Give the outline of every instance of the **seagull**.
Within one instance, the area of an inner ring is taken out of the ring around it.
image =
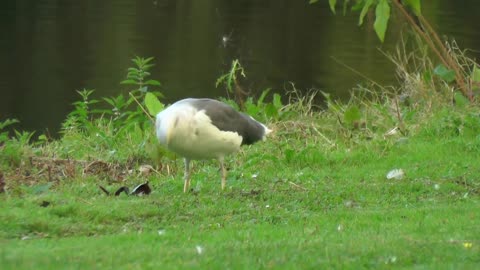
[[[183,157],[185,162],[184,179],[184,192],[188,191],[190,183],[190,164],[191,160],[215,159],[219,160],[222,175],[221,184],[222,190],[226,187],[226,170],[224,164],[224,156],[240,151],[240,145],[250,145],[258,141],[266,139],[271,130],[250,116],[237,111],[230,106],[224,103],[213,99],[203,98],[188,98],[177,101],[156,115],[155,130],[159,142],[169,150]]]

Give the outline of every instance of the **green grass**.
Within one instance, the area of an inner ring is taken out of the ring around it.
[[[145,177],[134,173],[126,178],[125,183],[131,186],[149,179],[153,190],[152,195],[139,197],[130,196],[108,197],[99,190],[98,183],[112,190],[124,184],[94,175],[78,175],[72,178],[65,177],[49,186],[46,180],[30,184],[8,182],[8,192],[0,196],[0,258],[2,269],[81,269],[104,268],[135,269],[174,269],[181,268],[223,269],[308,268],[368,269],[414,268],[419,269],[476,269],[480,264],[480,199],[478,139],[459,136],[437,138],[419,134],[400,141],[381,139],[354,145],[326,149],[292,131],[279,132],[268,141],[246,148],[229,162],[230,170],[227,189],[221,192],[218,168],[216,162],[196,162],[192,182],[195,192],[183,195],[181,173],[166,174],[162,171]],[[407,175],[402,180],[387,180],[385,174],[393,168],[402,168]],[[181,161],[176,161],[170,166],[181,171]],[[48,206],[42,207],[42,202],[50,202]]]
[[[69,269],[102,268],[166,268],[170,269],[195,267],[212,269],[239,268],[253,269],[264,268],[383,268],[416,266],[421,269],[426,266],[437,269],[473,269],[478,263],[478,246],[466,250],[461,243],[477,236],[476,223],[472,215],[478,209],[478,205],[463,202],[453,206],[441,203],[417,208],[352,210],[343,209],[315,212],[307,217],[279,217],[277,222],[248,220],[242,223],[228,218],[232,211],[228,210],[225,215],[194,221],[194,214],[189,221],[178,222],[166,227],[163,235],[159,235],[154,228],[143,228],[143,231],[125,232],[121,230],[115,234],[101,235],[86,237],[75,236],[59,239],[44,239],[6,242],[1,245],[9,249],[2,252],[5,269],[33,268],[37,269],[64,266]],[[258,214],[271,216],[277,207],[268,210],[258,209]],[[197,245],[203,249],[201,255],[196,251]],[[163,211],[157,209],[157,216]],[[148,199],[149,204],[156,199]]]

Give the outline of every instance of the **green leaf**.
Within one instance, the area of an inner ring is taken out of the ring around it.
[[[227,77],[226,83],[227,85],[227,90],[231,93],[233,93],[233,89],[232,87],[234,80],[234,76],[235,76],[233,72],[230,72]]]
[[[360,1],[355,1],[351,8],[351,11],[360,12],[363,8],[365,4],[364,0]]]
[[[276,92],[273,96],[273,104],[277,109],[278,110],[282,108],[283,106],[281,99],[281,96],[277,93]]]
[[[272,89],[268,88],[266,90],[262,91],[262,93],[258,100],[257,99],[257,104],[259,107],[262,103],[263,105],[263,102],[266,96],[269,92]]]
[[[312,4],[318,2],[318,0],[309,0],[309,4]]]
[[[335,5],[336,7],[336,0],[329,0],[329,5],[332,12],[332,13],[336,14]]]
[[[276,107],[271,103],[269,103],[265,108],[265,113],[268,118],[272,118],[277,119],[278,117],[278,111]]]
[[[423,80],[428,83],[432,82],[432,72],[428,70],[424,72],[423,75]]]
[[[161,86],[161,83],[159,81],[155,80],[149,80],[145,82],[145,84],[155,86]]]
[[[38,139],[40,141],[47,142],[48,140],[47,136],[44,134],[43,134],[39,136]]]
[[[149,57],[143,60],[145,61],[143,62],[147,63],[153,60],[155,58],[153,57]]]
[[[222,82],[226,81],[227,78],[229,74],[225,74],[221,76],[216,80],[215,87],[217,87],[218,89],[218,87]]]
[[[455,79],[455,73],[454,71],[447,68],[444,65],[440,64],[433,70],[434,74],[442,79],[447,82],[453,82]]]
[[[351,125],[352,124],[355,122],[360,120],[361,118],[361,114],[360,109],[356,106],[351,106],[353,107],[349,107],[344,113],[344,118],[345,122]]]
[[[387,30],[388,21],[390,16],[390,7],[387,0],[380,0],[380,1],[376,8],[376,18],[374,24],[374,28],[381,42],[384,42],[386,30]]]
[[[460,108],[464,108],[470,103],[468,99],[461,93],[457,91],[457,92],[454,93],[454,97],[455,105]]]
[[[10,125],[17,123],[18,123],[20,122],[16,119],[7,119],[2,122],[0,122],[0,130],[1,130]]]
[[[421,4],[420,0],[402,0],[403,4],[411,8],[415,15],[419,16],[420,14],[421,16]]]
[[[162,110],[163,110],[164,106],[153,93],[152,93],[149,92],[145,94],[145,104],[150,115],[155,116]]]
[[[474,82],[478,82],[476,83],[480,82],[480,68],[476,65],[475,64],[472,74],[472,81]]]
[[[136,81],[131,79],[126,79],[128,80],[124,80],[119,83],[121,84],[136,84]]]
[[[128,73],[129,72],[133,72],[136,73],[140,72],[140,70],[136,68],[130,67],[131,68],[127,68]]]
[[[253,117],[257,116],[260,111],[260,108],[254,104],[250,101],[251,102],[246,102],[245,105],[246,113],[251,116]]]
[[[373,3],[373,0],[368,0],[364,3],[359,19],[359,25],[362,25],[363,23],[364,17],[365,17],[367,13],[370,8],[370,7]]]

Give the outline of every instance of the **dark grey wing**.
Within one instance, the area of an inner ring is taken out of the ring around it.
[[[265,130],[264,126],[249,116],[243,113],[237,111],[230,106],[217,100],[209,99],[198,99],[194,101],[194,107],[200,110],[205,110],[206,115],[211,119],[213,125],[215,125],[219,130],[226,131],[237,132],[242,138],[242,144],[252,144],[262,139],[265,134]]]

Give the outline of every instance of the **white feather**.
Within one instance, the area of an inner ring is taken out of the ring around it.
[[[226,155],[233,153],[239,150],[243,138],[236,132],[222,131],[212,124],[210,119],[203,110],[198,110],[194,108],[187,103],[176,103],[159,113],[156,118],[156,128],[157,136],[161,144],[165,145],[170,150],[190,159],[201,159],[222,158]]]

